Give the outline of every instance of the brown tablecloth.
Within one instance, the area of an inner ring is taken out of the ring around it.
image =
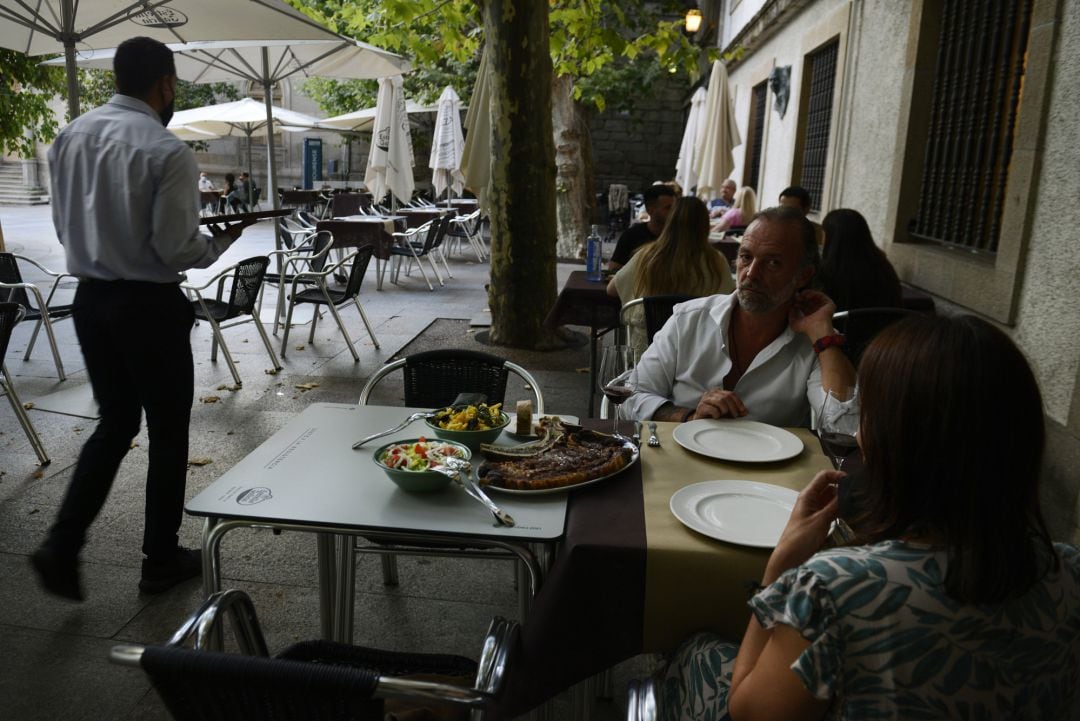
[[[354,218],[346,219],[337,218],[330,220],[319,221],[316,226],[318,231],[327,230],[334,236],[334,248],[359,247],[363,245],[371,245],[375,247],[374,256],[384,261],[391,257],[390,249],[394,244],[391,227],[404,231],[404,219],[398,217],[384,218],[373,216],[359,216]]]
[[[565,325],[574,325],[587,326],[597,332],[619,327],[619,314],[621,307],[619,300],[606,294],[607,280],[596,282],[588,280],[586,271],[572,271],[545,321],[545,326],[553,328]]]
[[[368,193],[336,193],[331,198],[331,214],[334,218],[355,215],[367,210],[372,204],[372,196]]]
[[[789,461],[765,464],[725,463],[686,451],[671,438],[675,423],[658,423],[661,448],[641,447],[641,461],[615,478],[570,493],[565,540],[522,628],[520,643],[511,656],[507,688],[497,717],[510,718],[525,712],[554,695],[623,660],[645,652],[669,651],[694,630],[712,629],[738,641],[749,617],[745,582],[759,580],[770,551],[716,541],[686,529],[669,511],[670,496],[680,487],[705,480],[756,480],[799,489],[819,470],[831,467],[811,431],[790,428],[805,443],[801,455]]]
[[[457,216],[457,209],[441,207],[439,208],[399,208],[393,212],[405,217],[408,228],[416,228],[433,219],[448,213],[454,216]]]

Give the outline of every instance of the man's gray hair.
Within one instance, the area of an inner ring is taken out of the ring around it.
[[[759,220],[770,222],[794,224],[798,226],[803,242],[804,251],[800,267],[812,267],[816,278],[820,269],[821,257],[817,242],[815,229],[812,223],[806,219],[800,210],[787,206],[775,206],[760,211],[752,218],[749,225]]]

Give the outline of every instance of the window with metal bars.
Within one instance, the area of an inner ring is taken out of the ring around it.
[[[766,117],[767,81],[763,81],[752,88],[750,115],[748,124],[749,134],[746,147],[750,150],[745,159],[743,185],[748,186],[759,192],[760,167],[762,155],[765,115]]]
[[[799,184],[809,192],[811,200],[811,211],[821,210],[833,101],[839,40],[833,40],[808,55],[806,59],[806,71],[809,77],[809,91],[805,124],[805,134]]]
[[[1008,171],[1024,73],[1032,0],[988,0],[973,5],[963,0],[944,0],[930,109],[929,130],[919,192],[918,210],[909,227],[913,239],[961,247],[972,251],[993,254],[997,251]]]

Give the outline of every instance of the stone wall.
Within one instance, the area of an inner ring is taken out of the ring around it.
[[[655,181],[673,179],[684,127],[690,92],[685,79],[670,79],[665,77],[657,81],[632,111],[625,112],[609,111],[593,115],[591,124],[594,178],[597,192],[605,192],[610,184],[626,184],[632,193],[643,189]]]

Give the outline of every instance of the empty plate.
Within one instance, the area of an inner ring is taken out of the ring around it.
[[[674,440],[688,450],[721,460],[741,462],[770,462],[784,460],[797,456],[804,448],[803,442],[795,435],[781,428],[754,421],[733,419],[700,419],[681,424],[673,432]]]
[[[692,484],[677,491],[670,499],[670,509],[677,519],[691,529],[714,539],[747,546],[771,548],[777,544],[798,495],[794,490],[769,484],[742,480],[717,480]]]

